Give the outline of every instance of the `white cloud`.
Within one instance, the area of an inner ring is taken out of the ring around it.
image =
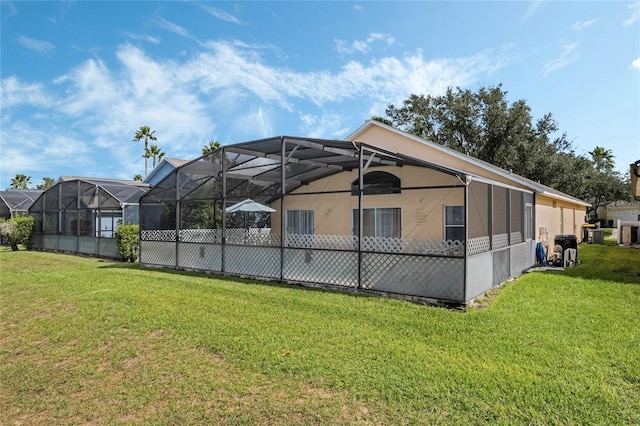
[[[161,27],[169,31],[178,35],[186,38],[190,38],[188,31],[184,28],[167,20],[163,18],[159,18],[158,22]]]
[[[345,136],[351,131],[353,130],[343,124],[343,118],[341,114],[333,111],[325,111],[318,115],[310,114],[300,114],[299,119],[301,124],[300,129],[301,134],[313,138],[334,138],[339,139]]]
[[[49,120],[39,122],[19,121],[2,126],[1,135],[3,143],[0,165],[4,176],[13,176],[18,173],[23,173],[28,170],[28,174],[33,174],[31,182],[36,183],[43,175],[56,178],[59,176],[51,176],[47,171],[52,167],[62,167],[68,170],[77,169],[82,169],[88,172],[92,169],[93,165],[88,155],[90,146],[72,136],[64,136],[62,130]]]
[[[133,40],[139,40],[151,43],[152,44],[157,45],[162,41],[158,38],[153,36],[147,35],[128,32],[124,34],[129,38]]]
[[[591,26],[598,22],[598,20],[596,19],[591,19],[593,20],[585,21],[580,21],[576,22],[571,26],[571,30],[574,31],[580,31],[590,27]]]
[[[24,48],[45,54],[51,54],[55,49],[55,45],[47,41],[43,41],[30,38],[21,35],[18,39],[19,44],[23,46]]]
[[[640,19],[640,3],[635,2],[635,3],[628,5],[628,8],[631,12],[631,16],[622,22],[623,27],[624,26],[629,26],[633,24]]]
[[[208,6],[202,6],[202,8],[208,13],[214,17],[223,21],[240,25],[245,25],[242,21],[235,16],[225,11],[215,8]]]
[[[253,108],[248,112],[239,116],[234,120],[232,129],[233,131],[235,142],[241,141],[247,138],[263,138],[273,136],[274,132],[272,124],[271,125],[272,120],[266,108],[261,107]]]
[[[561,45],[561,51],[560,56],[554,59],[547,61],[544,65],[543,70],[543,74],[545,77],[551,73],[557,71],[566,67],[578,59],[578,55],[576,51],[578,47],[578,43],[565,43]]]
[[[179,60],[159,60],[141,49],[125,43],[115,53],[118,63],[109,66],[99,58],[87,60],[54,80],[46,95],[43,83],[24,84],[12,76],[2,81],[3,126],[2,130],[3,174],[13,171],[30,173],[43,167],[38,164],[63,165],[66,174],[85,174],[129,178],[143,171],[142,149],[139,143],[132,143],[133,134],[140,126],[147,125],[156,130],[159,147],[171,157],[194,158],[215,132],[217,123],[226,123],[231,135],[216,135],[223,143],[227,140],[234,142],[273,135],[279,117],[289,114],[300,121],[300,130],[305,136],[339,138],[348,133],[351,119],[340,112],[340,103],[359,102],[362,115],[374,108],[380,115],[387,104],[400,102],[411,94],[441,94],[450,86],[464,86],[472,83],[501,65],[489,51],[468,57],[428,60],[420,52],[402,57],[384,57],[369,62],[349,61],[337,71],[298,72],[268,64],[260,55],[269,47],[217,41],[208,43],[199,54]],[[14,134],[17,125],[9,119],[12,107],[21,105],[37,107],[38,111]],[[93,164],[89,152],[104,152],[109,163]],[[392,42],[384,35],[373,34],[366,40]],[[40,134],[29,134],[27,130],[32,126],[44,129]],[[34,146],[16,142],[28,137]],[[56,129],[55,122],[65,123]]]
[[[11,76],[2,80],[0,91],[1,108],[4,112],[8,108],[20,105],[43,106],[50,106],[53,102],[52,98],[46,94],[44,87],[41,83],[24,83],[20,81],[14,76]]]
[[[640,70],[640,57],[632,61],[632,67],[636,69]]]
[[[372,50],[372,44],[377,41],[382,41],[388,46],[395,44],[395,39],[392,35],[377,33],[372,33],[364,40],[355,40],[350,43],[344,40],[336,39],[333,41],[335,42],[337,51],[342,54],[367,53]]]

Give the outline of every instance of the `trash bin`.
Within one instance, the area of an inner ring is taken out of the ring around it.
[[[577,249],[577,237],[574,235],[556,235],[554,241],[554,245],[558,245],[562,246],[563,254],[566,249]],[[577,260],[577,254],[576,257]]]

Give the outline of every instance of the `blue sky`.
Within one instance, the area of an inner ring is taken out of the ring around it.
[[[201,148],[213,139],[225,144],[282,135],[337,139],[345,137],[373,115],[383,116],[388,103],[397,105],[412,94],[442,94],[448,86],[472,89],[502,84],[511,102],[525,98],[535,119],[551,112],[581,155],[600,145],[614,152],[617,169],[625,171],[640,155],[640,2],[558,2],[552,1],[512,2],[227,2],[187,1],[87,2],[83,1],[35,2],[1,1],[1,95],[0,188],[5,189],[17,172],[28,175],[34,187],[45,177],[57,178],[62,175],[125,178],[144,173],[143,144],[131,142],[137,128],[146,124],[156,131],[157,145],[170,157],[190,159],[200,156]]]

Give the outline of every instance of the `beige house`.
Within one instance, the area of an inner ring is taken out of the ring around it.
[[[540,229],[546,229],[548,239],[552,242],[556,235],[563,235],[570,234],[578,236],[581,232],[581,227],[585,222],[585,210],[590,204],[520,176],[516,175],[485,162],[398,130],[375,121],[370,121],[348,137],[347,140],[359,140],[388,149],[400,149],[405,154],[430,161],[437,164],[459,170],[517,188],[530,191],[535,194],[535,233],[531,239],[540,238]]]
[[[586,203],[473,158],[371,120],[342,141],[287,137],[277,137],[225,146],[175,169],[140,200],[141,263],[145,265],[200,270],[333,288],[463,304],[534,265],[536,240],[553,242],[556,235],[567,234],[580,235]],[[251,197],[271,212],[229,213],[229,206]]]

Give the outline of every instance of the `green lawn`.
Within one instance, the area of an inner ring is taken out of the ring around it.
[[[188,273],[141,268],[135,265],[50,253],[0,250],[0,424],[345,424],[629,424],[640,424],[640,250],[581,244],[578,256],[582,264],[564,272],[530,273],[503,287],[486,308],[458,311],[415,305],[407,302]]]

